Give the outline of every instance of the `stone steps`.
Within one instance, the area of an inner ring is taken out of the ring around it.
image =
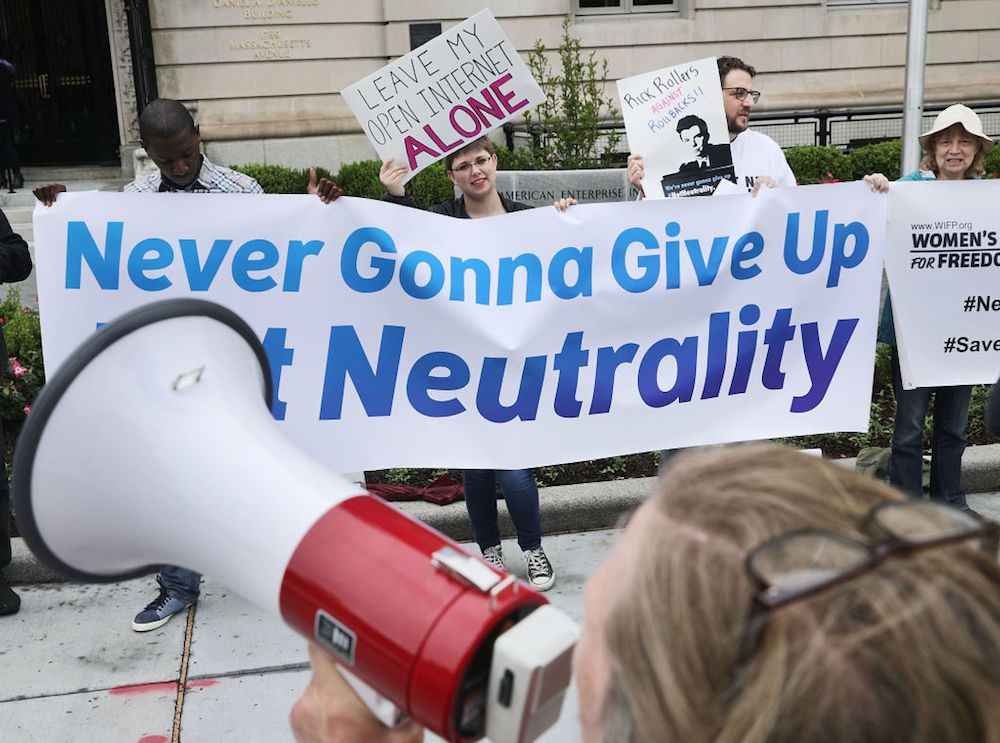
[[[34,245],[33,216],[36,200],[32,192],[34,188],[56,182],[64,184],[70,192],[95,190],[116,191],[131,180],[122,176],[120,167],[90,166],[58,167],[24,168],[25,185],[12,194],[8,189],[0,189],[0,206],[15,232],[21,235],[28,243],[33,259],[35,254]],[[27,280],[13,285],[18,287],[22,301],[26,306],[37,307],[37,289],[34,271]],[[0,286],[0,296],[5,296],[8,288]]]

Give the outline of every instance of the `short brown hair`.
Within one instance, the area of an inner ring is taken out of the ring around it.
[[[740,647],[756,590],[743,569],[746,553],[766,539],[799,528],[827,528],[864,540],[859,523],[876,504],[903,498],[900,492],[827,461],[767,443],[711,449],[678,455],[659,485],[647,516],[629,526],[643,542],[611,593],[604,637],[612,673],[601,715],[606,740],[639,743],[669,740],[723,743],[862,743],[961,743],[965,741],[1000,741],[996,707],[1000,694],[1000,569],[995,558],[964,544],[927,550],[888,561],[841,586],[769,613],[756,652],[741,661]]]
[[[448,154],[444,160],[446,169],[451,170],[452,164],[456,158],[468,152],[482,149],[487,151],[491,156],[496,154],[495,146],[491,139],[487,136],[483,136]]]
[[[720,82],[724,82],[726,75],[733,70],[742,70],[748,73],[752,78],[756,76],[756,71],[754,67],[745,63],[743,60],[732,56],[723,56],[717,58],[717,60]]]

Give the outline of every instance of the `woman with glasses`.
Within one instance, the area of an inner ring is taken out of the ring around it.
[[[893,390],[896,403],[889,482],[913,497],[922,497],[923,449],[924,424],[932,396],[934,400],[933,431],[931,442],[930,498],[945,501],[960,508],[968,508],[961,478],[961,463],[966,444],[966,431],[972,387],[962,386],[904,389],[902,384],[890,296],[887,294],[878,331],[878,340],[892,347]],[[984,173],[984,157],[995,143],[984,134],[981,121],[976,113],[962,104],[955,104],[942,111],[936,118],[933,127],[919,138],[923,154],[919,170],[904,176],[898,180],[934,182],[976,179]],[[889,189],[889,181],[882,173],[864,176],[874,191],[885,192]]]
[[[528,469],[514,470],[465,470],[463,474],[464,495],[472,531],[486,561],[502,570],[507,570],[497,519],[496,492],[499,485],[517,534],[518,544],[523,553],[528,583],[537,590],[546,591],[555,584],[555,572],[541,545],[542,533],[538,489],[533,472]],[[508,199],[498,192],[496,186],[497,158],[494,143],[484,136],[447,155],[444,161],[448,177],[461,192],[461,197],[429,207],[429,211],[451,217],[468,219],[495,216],[533,208],[529,205]],[[404,189],[409,167],[390,158],[382,163],[379,179],[386,189],[383,201],[413,207],[412,199]],[[313,168],[307,190],[328,204],[343,194],[333,181],[326,178],[317,181],[317,174]],[[552,205],[560,212],[577,203],[575,198],[560,198]]]
[[[1000,571],[997,561],[998,525],[940,503],[908,501],[883,484],[825,460],[767,443],[683,453],[650,499],[633,514],[621,539],[586,587],[584,629],[573,660],[584,743],[730,742],[735,743],[960,743],[1000,741]],[[388,731],[347,690],[328,657],[315,651],[313,683],[291,713],[297,741],[417,741],[423,734],[412,726]]]
[[[528,583],[537,590],[546,591],[555,584],[555,572],[541,545],[542,533],[538,489],[533,472],[527,469],[513,470],[476,470],[464,470],[463,477],[465,501],[473,534],[487,562],[502,570],[507,570],[497,519],[496,492],[499,485],[517,534],[518,545],[522,551],[525,563]],[[496,216],[532,208],[527,204],[508,199],[498,192],[496,186],[497,158],[494,145],[488,137],[482,137],[449,154],[444,161],[449,180],[462,191],[460,197],[428,208],[433,212],[457,218],[478,218]],[[414,205],[403,187],[409,168],[390,159],[383,163],[379,178],[386,188],[385,201],[410,206]],[[577,202],[573,198],[562,198],[553,204],[561,212]]]

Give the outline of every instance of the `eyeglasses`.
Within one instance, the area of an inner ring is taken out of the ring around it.
[[[471,172],[473,166],[483,169],[492,159],[492,156],[481,156],[470,162],[466,162],[454,168],[449,168],[452,172],[456,172],[464,176]]]
[[[875,540],[867,543],[834,531],[821,529],[802,529],[788,532],[769,539],[752,550],[745,559],[745,570],[757,589],[741,642],[735,669],[743,668],[760,644],[770,611],[836,587],[873,570],[890,557],[904,557],[925,549],[967,542],[995,558],[1000,547],[1000,524],[949,506],[932,502],[901,501],[883,503],[873,509],[861,523],[862,531],[873,536]]]
[[[821,592],[873,570],[890,557],[908,555],[924,549],[978,539],[980,549],[996,554],[1000,540],[1000,525],[946,505],[927,502],[900,501],[884,503],[874,508],[862,524],[863,531],[876,536],[876,541],[865,543],[837,532],[819,529],[805,529],[789,532],[767,540],[749,553],[745,563],[747,573],[758,589],[755,603],[768,611]]]
[[[757,103],[762,94],[760,91],[754,90],[750,90],[740,87],[724,87],[723,90],[731,90],[738,101],[743,101],[749,95],[754,103]]]

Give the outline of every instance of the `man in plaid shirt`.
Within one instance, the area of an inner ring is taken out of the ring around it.
[[[123,188],[124,192],[153,193],[158,192],[218,193],[263,193],[261,186],[251,177],[211,162],[201,151],[199,129],[187,109],[178,100],[158,99],[148,103],[140,117],[140,142],[151,160],[157,165],[158,170],[143,178],[137,179]],[[59,192],[66,192],[64,184],[53,183],[33,189],[35,196],[47,206],[52,206]]]
[[[125,186],[122,191],[144,193],[263,193],[261,186],[249,176],[213,163],[201,153],[199,129],[187,109],[178,100],[158,99],[149,103],[141,114],[139,123],[141,143],[158,170]],[[201,576],[197,572],[176,566],[164,565],[157,579],[160,586],[159,595],[135,616],[132,626],[135,631],[149,631],[164,625],[176,614],[198,601]],[[51,184],[34,189],[34,195],[48,207],[54,202],[58,194],[67,190],[63,184]]]

